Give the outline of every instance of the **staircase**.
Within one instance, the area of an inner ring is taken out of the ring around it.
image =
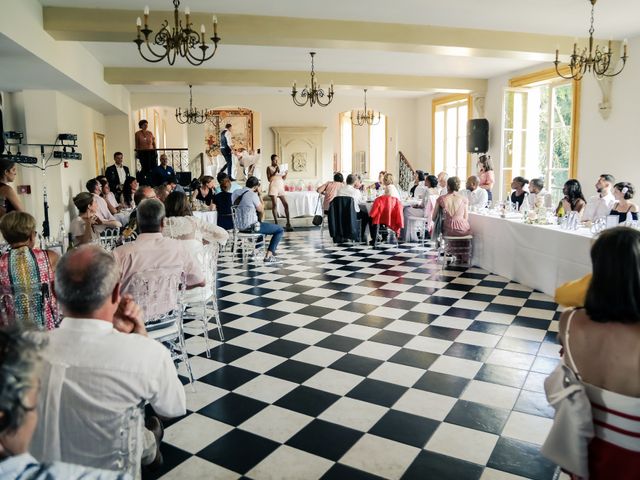
[[[399,151],[399,171],[398,184],[401,189],[405,191],[409,191],[413,185],[414,181],[414,176],[415,170],[411,163],[401,151]]]

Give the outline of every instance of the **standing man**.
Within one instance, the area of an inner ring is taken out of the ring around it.
[[[226,162],[222,169],[218,172],[220,173],[224,172],[225,168],[227,169],[227,174],[232,182],[236,180],[232,176],[232,154],[233,144],[231,128],[232,130],[232,124],[227,123],[224,130],[220,133],[220,144],[221,152]]]
[[[168,158],[165,154],[161,154],[160,159],[160,164],[154,167],[151,173],[152,185],[155,186],[159,186],[164,183],[168,183],[171,177],[175,177],[175,172],[173,168],[168,165]]]
[[[105,173],[111,192],[113,192],[118,203],[121,203],[122,199],[122,194],[126,178],[129,176],[129,168],[123,164],[123,152],[115,152],[113,157],[114,159],[114,164],[106,168]]]
[[[135,133],[135,146],[137,157],[140,162],[141,168],[138,180],[140,184],[150,184],[150,174],[152,170],[157,164],[156,142],[153,133],[147,130],[148,126],[148,121],[143,119],[138,123],[140,130]]]
[[[592,222],[599,218],[606,217],[610,212],[615,202],[615,199],[612,193],[612,188],[615,182],[614,176],[609,174],[602,174],[599,178],[595,185],[598,194],[590,197],[588,201],[582,216],[582,221],[590,221]]]

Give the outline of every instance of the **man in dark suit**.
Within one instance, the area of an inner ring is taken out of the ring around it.
[[[114,164],[106,168],[105,173],[111,192],[113,192],[118,202],[121,202],[121,197],[125,181],[129,174],[129,168],[123,164],[123,152],[114,152]]]

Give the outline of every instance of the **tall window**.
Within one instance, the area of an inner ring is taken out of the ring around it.
[[[502,159],[502,185],[505,192],[509,190],[512,179],[516,176],[522,176],[528,179],[541,178],[556,202],[561,198],[563,184],[575,174],[575,165],[577,141],[577,119],[579,104],[579,84],[559,78],[552,72],[547,71],[512,80],[504,95],[504,105]]]
[[[470,118],[469,101],[469,95],[453,95],[432,100],[432,109],[433,135],[432,171],[436,174],[441,171],[445,171],[451,176],[457,176],[462,179],[466,179],[470,168],[470,157],[466,151],[467,122]]]
[[[341,168],[344,173],[360,173],[370,179],[377,179],[379,171],[386,170],[387,145],[386,130],[387,118],[384,114],[380,114],[380,121],[377,125],[353,127],[351,121],[351,111],[339,113],[340,135]]]

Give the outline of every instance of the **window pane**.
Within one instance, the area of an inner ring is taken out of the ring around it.
[[[457,171],[456,175],[460,178],[463,183],[467,176],[467,164],[466,141],[466,137],[458,137],[458,145]]]
[[[468,107],[466,103],[458,107],[458,131],[457,133],[459,137],[466,136],[466,132],[468,117]]]
[[[434,157],[435,173],[444,170],[444,147],[445,139],[444,141],[445,124],[444,126],[445,115],[444,110],[440,109],[435,112],[435,126],[434,151],[435,159]]]
[[[572,111],[572,84],[566,84],[553,88],[553,94],[554,98],[553,105],[554,109],[553,114],[553,122],[554,126],[570,126],[572,123],[571,119]]]
[[[379,124],[370,126],[369,129],[370,163],[370,168],[371,172],[378,172],[386,169],[386,116],[381,114],[380,116],[381,120]],[[373,177],[377,173],[370,173]]]
[[[504,132],[504,151],[503,155],[504,163],[504,169],[512,168],[513,162],[513,151],[512,149],[513,141],[514,132],[509,130]]]
[[[341,166],[343,171],[348,172],[353,172],[352,147],[352,133],[351,116],[350,112],[344,112],[340,114],[341,136]]]
[[[568,170],[555,170],[551,172],[551,189],[552,197],[556,203],[563,197],[562,191],[564,184],[568,179]]]
[[[504,98],[504,129],[513,129],[513,108],[514,98],[515,92],[511,91],[506,91]]]
[[[454,107],[449,107],[446,111],[446,144],[445,165],[445,169],[449,175],[455,175],[457,150],[457,109]]]
[[[552,130],[553,142],[553,161],[552,168],[559,168],[568,169],[570,162],[571,134],[571,128],[558,128]]]

